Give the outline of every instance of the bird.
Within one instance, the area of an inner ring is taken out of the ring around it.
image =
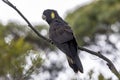
[[[78,73],[80,71],[82,74],[83,72],[83,67],[80,59],[78,55],[78,45],[75,38],[72,30],[68,23],[61,18],[56,10],[52,9],[47,9],[43,11],[42,15],[42,19],[46,21],[48,24],[50,28],[49,29],[49,37],[53,44],[64,53],[65,53],[69,66],[72,68],[75,73]]]

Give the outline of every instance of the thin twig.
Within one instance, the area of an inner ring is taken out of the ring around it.
[[[83,51],[87,52],[93,55],[97,56],[107,62],[107,64],[112,73],[113,73],[117,76],[115,77],[119,77],[117,78],[120,80],[120,74],[119,73],[112,62],[106,57],[104,56],[99,52],[95,52],[88,49],[81,47],[79,47],[77,48]],[[41,38],[46,41],[50,43],[52,43],[51,40],[41,35],[31,24],[24,16],[12,3],[7,0],[1,0],[11,7],[16,10],[21,17],[25,20],[30,28]]]

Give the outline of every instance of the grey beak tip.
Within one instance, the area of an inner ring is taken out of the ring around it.
[[[42,19],[45,20],[46,20],[46,16],[44,15],[42,15]]]

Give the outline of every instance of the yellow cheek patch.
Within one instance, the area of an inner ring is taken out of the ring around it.
[[[55,17],[55,13],[53,12],[51,12],[51,18],[54,19]]]

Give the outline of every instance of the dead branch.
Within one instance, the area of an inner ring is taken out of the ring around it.
[[[88,49],[82,47],[78,47],[78,49],[81,49],[79,50],[84,51],[96,56],[102,59],[107,62],[107,65],[113,74],[115,74],[118,79],[120,80],[120,74],[119,73],[112,62],[106,57],[104,56],[99,52],[95,52]],[[2,1],[11,7],[18,12],[18,13],[27,23],[30,28],[41,38],[47,42],[51,43],[53,42],[49,39],[41,35],[31,24],[26,18],[27,17],[23,17],[25,16],[15,7],[17,6],[15,6],[10,2],[7,0],[2,0]]]

